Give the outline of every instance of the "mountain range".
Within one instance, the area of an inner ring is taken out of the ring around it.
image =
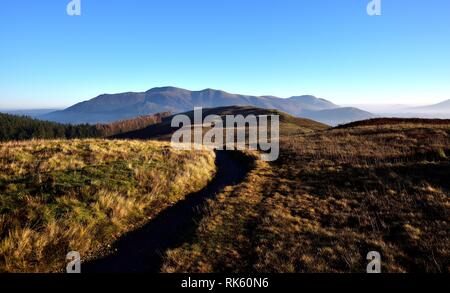
[[[161,87],[151,89],[145,92],[130,92],[115,94],[103,94],[93,99],[76,104],[66,109],[41,115],[40,119],[63,123],[78,124],[86,123],[90,124],[105,123],[132,118],[137,116],[153,114],[163,112],[180,113],[190,111],[195,107],[212,108],[228,106],[250,106],[267,109],[276,109],[298,117],[308,118],[331,125],[335,125],[375,117],[374,114],[352,107],[341,107],[327,100],[308,95],[291,97],[286,99],[273,96],[256,96],[233,94],[219,90],[209,89],[194,91],[173,87]]]

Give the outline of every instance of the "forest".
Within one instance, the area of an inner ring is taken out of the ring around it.
[[[65,139],[82,138],[92,138],[101,136],[101,132],[96,126],[90,125],[67,125],[51,122],[39,120],[24,116],[18,116],[0,113],[0,141],[37,139],[52,139],[61,138]]]
[[[85,124],[77,125],[63,124],[35,119],[25,116],[19,116],[0,113],[0,141],[39,139],[62,139],[89,138],[110,137],[119,134],[144,128],[150,125],[161,122],[163,118],[170,116],[170,113],[166,112],[153,115],[140,116],[133,119],[119,121],[108,124],[101,124],[93,125]]]

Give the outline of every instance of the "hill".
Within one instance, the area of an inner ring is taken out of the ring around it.
[[[161,271],[169,273],[178,272],[200,273],[211,272],[259,273],[336,272],[365,273],[368,262],[366,258],[369,251],[377,251],[382,255],[382,272],[433,272],[448,273],[450,254],[448,224],[450,214],[449,197],[450,187],[448,176],[450,169],[450,123],[419,122],[397,123],[371,123],[349,126],[283,136],[280,141],[280,157],[278,161],[270,163],[258,161],[244,182],[233,188],[226,189],[205,207],[206,213],[193,235],[182,244],[165,252],[166,258]]]
[[[170,112],[166,112],[164,113],[160,113],[152,115],[139,116],[135,118],[131,119],[118,121],[107,124],[97,124],[96,127],[99,131],[103,137],[110,137],[115,135],[145,128],[151,125],[161,123],[163,119],[170,116]]]
[[[180,235],[170,234],[176,245],[164,245],[162,263],[156,266],[163,272],[240,272],[244,273],[303,272],[365,272],[367,264],[366,254],[370,251],[381,252],[383,272],[450,272],[448,220],[449,216],[450,120],[394,119],[374,119],[332,128],[315,121],[296,117],[279,111],[245,106],[204,109],[203,116],[214,114],[223,118],[227,115],[280,115],[281,129],[279,160],[272,162],[261,162],[255,152],[245,151],[233,165],[222,164],[232,173],[239,173],[238,168],[245,168],[244,179],[230,182],[212,192],[203,208],[198,208],[198,218],[186,220],[196,223]],[[204,187],[219,168],[214,164],[214,152],[174,151],[167,142],[134,141],[130,138],[168,140],[176,129],[169,126],[173,116],[161,115],[159,123],[115,136],[129,140],[85,140],[37,141],[0,143],[0,271],[54,271],[61,267],[69,247],[93,257],[109,252],[104,246],[117,240],[123,249],[143,246],[142,242],[130,246],[123,244],[121,235],[137,228],[136,235],[148,234],[149,230],[139,228],[140,224],[149,220],[152,227],[160,225],[153,217],[171,209],[157,230],[178,225],[176,220],[187,215],[167,207],[184,198],[188,192]],[[131,258],[127,268],[136,268],[134,263],[146,258]],[[222,163],[238,153],[227,153]],[[165,242],[156,236],[150,240],[156,243]],[[184,114],[192,117],[193,111]]]
[[[347,123],[355,121],[360,121],[376,117],[376,115],[370,113],[353,107],[342,107],[344,108],[331,109],[316,111],[305,111],[302,117],[310,118],[323,123],[330,125],[335,125]]]
[[[41,119],[65,123],[88,123],[92,124],[103,123],[132,118],[137,116],[165,112],[180,113],[190,111],[195,107],[212,108],[230,106],[250,106],[267,109],[276,109],[298,117],[306,115],[313,120],[325,122],[326,114],[320,112],[315,115],[316,111],[329,110],[328,114],[332,114],[333,120],[327,118],[326,122],[333,125],[372,117],[369,113],[355,108],[351,111],[333,110],[341,108],[329,101],[311,96],[298,96],[285,99],[271,96],[261,96],[261,97],[228,93],[220,90],[207,89],[200,91],[193,91],[172,87],[152,88],[146,92],[131,92],[116,94],[104,94],[88,101],[79,103],[62,111],[58,111],[41,116]]]
[[[445,113],[449,113],[450,111],[450,100],[448,100],[432,105],[425,106],[412,108],[409,110],[418,112]]]
[[[371,108],[370,112],[379,113],[380,118],[381,117],[410,118],[435,119],[450,119],[450,99],[442,102],[430,105],[419,106],[393,105],[383,105],[378,109]]]
[[[390,125],[395,127],[403,124],[410,125],[420,126],[421,125],[427,126],[438,125],[450,125],[450,119],[431,119],[409,118],[374,118],[376,119],[371,119],[353,122],[337,126],[336,129],[341,129],[357,127],[362,126],[388,126]]]
[[[228,107],[221,107],[209,109],[203,109],[203,118],[209,115],[219,115],[225,122],[225,115],[244,115],[244,117],[248,115],[267,115],[276,114],[280,116],[280,132],[285,135],[327,129],[327,125],[309,119],[299,118],[290,115],[276,110],[271,110],[258,108],[247,106],[232,106]],[[125,138],[130,139],[146,139],[169,140],[172,133],[178,129],[170,127],[173,116],[169,117],[163,118],[161,123],[155,124],[145,128],[134,131],[119,134],[113,137],[121,139]],[[182,114],[189,116],[193,122],[194,111],[190,111]]]

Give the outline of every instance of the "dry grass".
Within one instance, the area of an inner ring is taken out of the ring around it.
[[[122,234],[137,227],[189,193],[196,191],[205,186],[215,173],[214,152],[193,152],[172,150],[167,143],[151,142],[95,140],[76,140],[70,141],[57,140],[49,141],[10,142],[0,144],[0,272],[45,272],[61,270],[64,266],[66,253],[73,250],[79,251],[83,259],[94,257],[107,248],[109,244]]]
[[[367,263],[366,256],[369,251],[375,250],[381,252],[383,272],[450,272],[450,234],[449,230],[450,208],[449,192],[450,188],[450,125],[402,124],[364,126],[345,129],[336,129],[283,137],[281,141],[281,157],[279,161],[270,165],[258,161],[244,183],[222,194],[207,205],[208,215],[202,220],[194,238],[180,247],[169,251],[162,271],[167,272],[365,272]]]

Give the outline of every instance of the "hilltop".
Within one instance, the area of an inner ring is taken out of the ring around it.
[[[243,115],[244,117],[248,115],[253,115],[257,116],[262,115],[270,115],[275,114],[280,116],[280,129],[281,133],[286,135],[289,134],[327,129],[330,126],[308,119],[302,118],[298,118],[283,112],[275,110],[264,109],[247,106],[232,106],[228,107],[222,107],[207,109],[203,109],[202,113],[203,118],[209,115],[219,115],[224,122],[226,115]],[[171,123],[173,116],[169,116],[162,119],[161,123],[155,124],[145,128],[116,135],[115,138],[140,139],[170,140],[170,135],[178,129],[171,127]],[[180,114],[189,116],[193,121],[194,112],[192,111]]]

